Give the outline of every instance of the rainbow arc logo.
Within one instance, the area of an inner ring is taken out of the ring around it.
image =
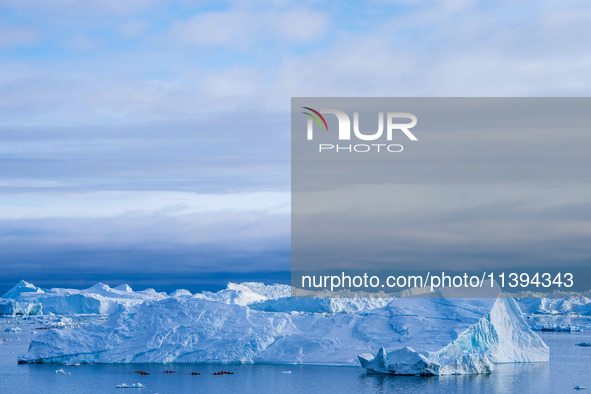
[[[315,120],[317,122],[321,129],[323,129],[323,127],[318,117],[322,120],[327,131],[328,131],[328,128],[327,123],[322,115],[317,111],[309,107],[301,107],[303,108],[314,113],[315,115],[312,114],[308,112],[303,112],[303,114],[305,114],[309,116]]]

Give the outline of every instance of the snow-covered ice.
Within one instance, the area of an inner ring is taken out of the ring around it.
[[[42,289],[38,288],[32,284],[22,280],[0,298],[7,299],[18,299],[22,295],[26,293],[30,293],[43,294],[44,292]]]
[[[122,305],[104,321],[98,321],[78,327],[48,330],[32,339],[28,352],[19,359],[22,363],[195,363],[199,362],[222,363],[260,363],[346,365],[359,365],[358,355],[377,352],[381,347],[394,361],[413,356],[426,370],[437,368],[437,373],[469,373],[489,371],[493,362],[548,361],[548,348],[525,322],[516,303],[510,298],[484,299],[409,298],[389,299],[309,299],[291,298],[289,286],[252,283],[230,284],[226,289],[216,293],[208,292],[192,295],[180,292],[149,298],[142,302]]]
[[[358,356],[363,367],[372,372],[407,375],[434,375],[490,373],[493,369],[494,363],[519,362],[544,362],[549,360],[549,351],[547,346],[529,327],[524,319],[518,306],[513,299],[500,297],[495,302],[490,312],[473,325],[463,332],[454,340],[440,350],[434,352],[423,349],[419,352],[410,347],[406,347],[389,352],[385,348],[380,349],[376,357],[366,354]]]
[[[583,328],[579,326],[569,324],[567,325],[555,324],[550,325],[546,324],[533,324],[532,329],[536,331],[541,331],[564,332],[582,332]]]
[[[557,298],[553,298],[539,293],[523,293],[519,295],[518,302],[523,312],[527,314],[554,315],[562,315],[570,313],[585,315],[591,315],[591,298],[585,294],[569,293],[557,293],[553,295]]]
[[[120,383],[122,384],[116,385],[116,388],[144,388],[145,386],[141,383],[135,383],[131,385],[129,385],[125,383]]]
[[[26,302],[22,302],[16,301],[12,299],[0,299],[0,315],[10,316],[21,315],[36,315],[41,314],[41,305],[34,303]]]
[[[22,280],[5,294],[2,297],[0,304],[0,314],[4,314],[1,309],[6,308],[9,315],[21,314],[111,314],[121,307],[130,306],[148,301],[168,298],[167,293],[159,293],[152,289],[134,292],[129,286],[125,284],[112,288],[105,284],[99,283],[87,289],[82,290],[57,288],[49,289],[42,289]],[[2,307],[5,303],[11,307]]]
[[[517,302],[525,315],[530,326],[536,331],[548,331],[568,333],[588,331],[591,330],[591,291],[584,292],[555,292],[548,294],[525,292],[518,294]]]

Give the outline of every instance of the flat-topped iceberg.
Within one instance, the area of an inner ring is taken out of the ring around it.
[[[32,339],[28,352],[19,359],[23,363],[263,363],[341,365],[359,366],[358,354],[372,353],[383,347],[384,354],[403,348],[411,348],[398,353],[410,355],[424,365],[423,369],[436,368],[438,373],[471,373],[487,369],[494,362],[548,361],[548,348],[526,324],[518,307],[512,299],[455,299],[433,298],[365,299],[291,299],[288,285],[229,284],[228,288],[219,292],[190,295],[185,291],[139,304],[125,305],[103,320],[73,328],[48,330]]]
[[[591,329],[591,295],[589,291],[580,293],[568,292],[556,292],[549,294],[533,293],[525,292],[518,295],[525,298],[519,298],[517,301],[522,311],[527,317],[529,325],[536,331],[545,331],[564,332],[569,333],[587,331]]]
[[[523,312],[527,314],[550,315],[550,316],[572,314],[587,315],[591,315],[591,299],[587,293],[559,293],[555,294],[556,298],[551,298],[546,295],[538,293],[521,293],[518,302]]]
[[[48,314],[64,315],[83,314],[112,314],[120,308],[147,302],[179,297],[192,297],[212,301],[217,301],[230,304],[246,305],[290,296],[292,290],[286,285],[266,285],[261,283],[247,282],[239,284],[229,283],[227,289],[217,292],[204,292],[193,295],[187,290],[182,289],[176,290],[168,294],[150,289],[135,292],[128,284],[122,284],[113,288],[103,283],[98,283],[87,289],[67,289],[63,288],[41,289],[32,284],[25,281],[21,281],[0,298],[0,315],[13,315],[20,314],[25,315]]]

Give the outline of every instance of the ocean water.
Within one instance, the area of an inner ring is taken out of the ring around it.
[[[576,393],[573,387],[578,385],[588,387],[591,393],[591,347],[575,346],[580,342],[591,342],[591,333],[539,333],[551,350],[550,363],[500,364],[490,375],[475,375],[427,377],[386,376],[366,373],[362,368],[352,367],[299,366],[289,365],[184,365],[180,364],[86,365],[74,366],[52,365],[17,365],[17,357],[26,351],[37,322],[3,317],[0,321],[0,394],[21,393],[143,393],[299,393],[536,393]],[[144,385],[143,389],[120,389],[115,386],[124,382],[129,385],[140,382]],[[211,373],[222,370],[231,371],[232,375],[215,376]],[[5,328],[19,326],[23,332],[5,332]],[[151,374],[143,377],[133,372],[140,369]],[[59,375],[54,372],[62,368],[71,375]],[[163,374],[166,369],[174,370],[174,374]],[[191,372],[200,372],[198,376],[191,375]]]

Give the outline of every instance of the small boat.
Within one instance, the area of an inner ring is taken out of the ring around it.
[[[168,370],[164,371],[163,373],[171,374],[176,373],[176,371]]]
[[[191,375],[200,375],[200,373],[198,372],[191,372]]]
[[[222,370],[221,371],[212,373],[212,375],[218,375],[216,376],[223,375],[231,375],[235,373],[231,372]]]

